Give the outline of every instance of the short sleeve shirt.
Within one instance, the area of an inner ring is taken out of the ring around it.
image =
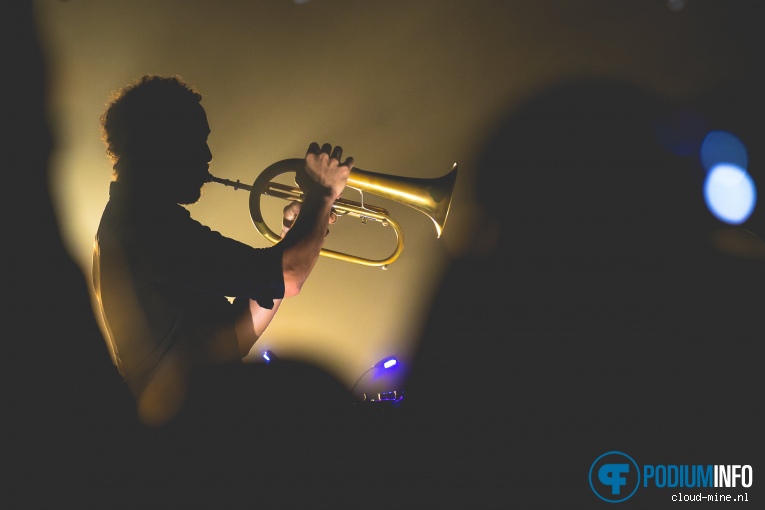
[[[159,200],[149,194],[128,190],[122,182],[111,182],[110,197],[103,213],[96,237],[93,262],[94,285],[117,365],[125,378],[144,378],[171,349],[176,348],[197,362],[203,363],[208,359],[231,358],[239,359],[234,326],[237,307],[227,298],[249,298],[270,309],[274,300],[283,298],[282,250],[278,247],[256,248],[224,236],[193,219],[188,210],[180,205]]]

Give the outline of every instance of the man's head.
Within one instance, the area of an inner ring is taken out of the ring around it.
[[[108,102],[107,107],[101,118],[102,136],[112,161],[116,179],[136,187],[156,190],[177,202],[186,204],[196,202],[199,198],[201,188],[208,176],[208,163],[213,158],[206,141],[210,131],[205,112],[200,103],[202,95],[177,77],[164,77],[153,75],[146,75],[116,92]]]

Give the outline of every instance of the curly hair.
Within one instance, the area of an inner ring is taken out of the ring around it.
[[[179,76],[145,75],[130,84],[112,93],[106,104],[106,109],[100,118],[101,126],[101,137],[106,146],[106,152],[113,164],[115,174],[120,172],[120,160],[129,154],[156,150],[163,134],[202,101],[202,95],[193,87],[184,82]]]

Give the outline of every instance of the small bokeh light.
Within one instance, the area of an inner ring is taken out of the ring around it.
[[[706,204],[711,213],[721,221],[731,224],[740,224],[746,221],[753,212],[756,202],[756,188],[752,178],[747,174],[748,156],[746,146],[735,134],[726,131],[717,130],[708,132],[701,145],[699,157],[703,166],[707,171],[704,187],[704,196]]]
[[[396,358],[394,357],[389,357],[380,361],[374,365],[375,368],[379,368],[381,367],[386,369],[389,368],[393,367],[398,363]]]
[[[262,357],[266,364],[270,364],[274,362],[279,361],[279,359],[271,350],[267,349],[262,351]]]
[[[747,220],[751,214],[756,203],[756,189],[751,177],[741,167],[726,163],[722,163],[715,166],[709,171],[704,186],[704,196],[708,208],[718,219],[731,224],[740,224]]]
[[[726,163],[734,165],[746,171],[748,163],[748,157],[746,148],[743,142],[735,135],[729,132],[723,131],[712,131],[707,134],[702,143],[700,151],[701,163],[708,172],[721,163]]]
[[[686,4],[686,0],[668,0],[667,5],[668,9],[672,11],[679,11],[685,8]]]

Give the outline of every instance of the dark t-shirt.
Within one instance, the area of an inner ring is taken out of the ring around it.
[[[93,281],[117,366],[128,382],[141,386],[158,362],[171,352],[183,356],[196,366],[212,362],[239,359],[234,324],[238,310],[248,304],[248,298],[256,300],[262,307],[271,308],[274,300],[283,298],[282,250],[278,247],[254,248],[224,236],[197,222],[183,206],[158,200],[149,193],[130,189],[120,182],[111,182],[110,198],[103,213],[96,237],[93,261]],[[227,297],[236,298],[232,303]]]

